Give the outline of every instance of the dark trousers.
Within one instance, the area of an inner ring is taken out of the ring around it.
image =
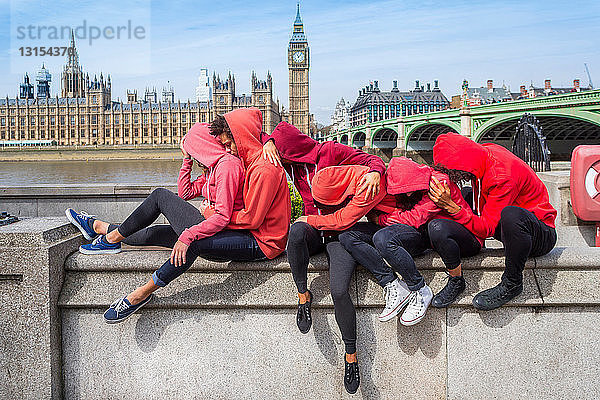
[[[429,244],[426,236],[420,231],[411,226],[400,224],[396,224],[383,228],[371,223],[359,223],[339,236],[340,242],[349,253],[362,265],[371,272],[382,287],[396,279],[394,271],[400,274],[410,290],[416,291],[426,285],[424,279],[417,269],[413,258],[427,250]]]
[[[356,328],[356,314],[354,305],[351,299],[349,289],[353,273],[356,268],[357,263],[351,254],[344,249],[340,242],[336,241],[327,244],[326,249],[329,262],[329,274],[330,290],[334,305],[335,318],[341,333],[345,346],[346,353],[351,354],[356,353],[356,341],[357,337]]]
[[[289,262],[293,277],[299,293],[305,293],[307,290],[307,275],[309,260],[310,256],[325,250],[325,246],[320,231],[314,228],[308,224],[303,222],[297,222],[291,225],[288,237],[287,250],[288,262]]]
[[[153,191],[144,201],[120,226],[110,225],[109,230],[118,228],[119,233],[125,237],[124,243],[134,245],[155,245],[167,247],[173,247],[182,231],[201,222],[205,219],[199,210],[194,206],[167,189],[160,188]],[[165,286],[190,268],[197,257],[202,257],[222,261],[250,261],[266,259],[252,234],[246,230],[223,230],[209,237],[192,242],[186,254],[186,263],[176,268],[168,259],[152,276],[156,286]],[[169,221],[169,225],[150,226],[161,214]]]
[[[557,238],[555,229],[548,226],[542,222],[531,212],[520,207],[509,206],[502,209],[500,222],[493,236],[504,244],[505,254],[505,270],[502,276],[502,282],[512,285],[521,285],[523,277],[522,274],[527,258],[539,256],[546,254],[552,250],[556,244]]]
[[[461,258],[473,256],[480,252],[481,248],[481,244],[475,235],[462,225],[453,220],[439,219],[434,219],[428,223],[427,228],[431,246],[441,257],[447,269],[453,269],[457,267],[461,264]]]

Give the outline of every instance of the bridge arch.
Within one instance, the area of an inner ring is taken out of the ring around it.
[[[570,154],[575,147],[580,144],[600,144],[600,115],[586,111],[574,112],[565,108],[565,113],[559,110],[537,111],[530,112],[538,119],[542,128],[542,133],[545,137],[552,155],[557,155],[561,154],[565,155]],[[493,142],[510,148],[518,121],[523,113],[510,113],[512,114],[495,117],[480,126],[473,136],[474,140],[478,142]]]
[[[354,134],[352,138],[352,146],[357,148],[361,148],[365,146],[366,139],[366,135],[365,132],[359,131]]]
[[[461,131],[459,124],[451,121],[436,121],[434,122],[422,122],[411,127],[405,138],[405,146],[407,150],[411,149],[416,150],[432,150],[434,143],[438,135],[450,132],[455,132],[457,133]]]
[[[383,127],[374,131],[372,135],[372,145],[374,148],[387,149],[394,149],[397,145],[398,134],[394,129],[387,127]]]

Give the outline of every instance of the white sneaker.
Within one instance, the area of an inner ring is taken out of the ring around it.
[[[421,321],[424,318],[426,311],[432,300],[433,296],[432,290],[426,285],[419,290],[411,293],[415,294],[414,295],[400,319],[401,323],[406,326],[414,325]]]
[[[378,317],[379,321],[384,322],[388,321],[398,315],[398,314],[405,305],[408,304],[412,297],[414,297],[414,293],[409,290],[405,282],[397,278],[395,280],[387,284],[384,288],[384,293],[386,304],[385,308]]]

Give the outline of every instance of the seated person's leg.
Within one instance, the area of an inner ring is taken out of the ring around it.
[[[323,250],[324,246],[320,231],[303,222],[297,222],[291,225],[288,238],[287,251],[287,255],[294,280],[298,289],[298,293],[303,294],[307,293],[307,271],[310,256]]]
[[[466,228],[455,221],[443,219],[436,219],[429,222],[428,227],[428,233],[432,248],[440,255],[448,271],[449,277],[448,281],[443,289],[435,295],[432,301],[432,305],[439,308],[446,307],[453,303],[464,290],[466,286],[462,273],[461,262],[461,257],[466,257],[473,256],[480,251],[481,245],[478,239]]]
[[[355,225],[339,235],[339,241],[342,245],[354,258],[360,264],[370,271],[378,282],[380,286],[384,287],[397,278],[392,269],[386,263],[373,244],[373,236],[381,227],[371,223],[366,223],[362,222]]]
[[[329,261],[330,271],[329,275],[330,285],[330,289],[334,304],[336,321],[340,330],[345,346],[345,356],[346,372],[350,371],[352,373],[344,375],[344,383],[347,390],[352,393],[356,391],[359,385],[358,361],[356,355],[356,312],[349,292],[349,288],[353,273],[356,267],[356,262],[350,253],[347,252],[339,242],[332,242],[327,245],[327,253]]]

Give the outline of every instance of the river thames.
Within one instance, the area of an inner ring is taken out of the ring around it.
[[[181,166],[181,160],[126,160],[104,161],[36,161],[0,162],[0,186],[29,186],[41,184],[50,184],[54,185],[69,184],[108,183],[150,185],[155,186],[176,184],[179,170]],[[193,172],[193,176],[198,175],[199,169]]]

